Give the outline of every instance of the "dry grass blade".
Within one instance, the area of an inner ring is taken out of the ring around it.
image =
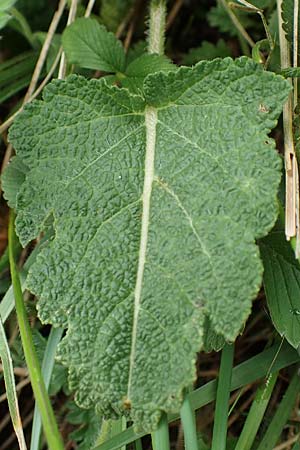
[[[86,9],[84,17],[86,17],[86,18],[90,16],[95,3],[95,0],[89,0],[89,2]]]
[[[291,92],[289,98],[284,106],[283,111],[284,144],[286,181],[286,219],[285,230],[287,241],[298,234],[299,226],[299,194],[298,181],[299,183],[298,167],[293,138],[293,95]],[[282,0],[277,0],[279,27],[281,66],[282,69],[290,67],[290,52],[289,45],[282,27]],[[299,256],[298,244],[296,247],[296,257]]]
[[[69,25],[75,20],[76,16],[77,8],[78,4],[78,0],[71,0],[71,4],[69,13],[68,17],[67,26]],[[60,64],[59,69],[58,75],[58,79],[64,79],[66,75],[66,59],[64,51],[61,56]]]
[[[37,62],[33,73],[32,78],[24,99],[23,103],[27,102],[33,93],[35,89],[43,67],[51,44],[54,35],[64,10],[66,4],[66,0],[60,0],[58,8],[54,15],[52,20],[45,40],[43,45]]]
[[[8,344],[6,337],[4,328],[1,319],[0,322],[0,355],[2,360],[4,377],[5,384],[6,390],[5,398],[7,398],[8,403],[12,422],[18,441],[20,450],[25,450],[27,449],[23,431],[22,423],[19,411],[18,402],[14,377],[12,361]]]
[[[289,449],[291,445],[297,442],[300,438],[300,434],[297,434],[297,435],[289,439],[285,442],[275,447],[274,450],[282,450]]]
[[[166,30],[168,30],[170,28],[179,12],[184,3],[184,0],[176,0],[167,18],[166,26]]]

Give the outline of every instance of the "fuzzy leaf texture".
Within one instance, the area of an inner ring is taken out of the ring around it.
[[[69,328],[59,347],[58,356],[69,368],[70,387],[76,390],[76,401],[83,407],[94,407],[108,418],[129,411],[137,430],[149,431],[156,427],[162,411],[179,411],[183,390],[194,382],[196,353],[202,347],[205,315],[214,331],[228,340],[234,340],[250,313],[251,303],[261,285],[262,267],[255,239],[264,236],[274,224],[277,214],[276,194],[280,179],[281,161],[268,134],[275,125],[289,91],[289,84],[280,76],[264,71],[250,59],[243,57],[235,61],[229,58],[200,63],[192,68],[183,67],[174,72],[150,74],[143,85],[144,97],[131,95],[128,90],[106,85],[105,80],[89,80],[73,75],[66,81],[54,81],[44,90],[44,99],[28,105],[11,128],[10,139],[17,153],[12,165],[30,168],[16,198],[8,187],[9,170],[2,183],[8,200],[17,206],[17,231],[23,246],[39,234],[50,215],[54,217],[55,237],[40,253],[28,276],[27,287],[39,297],[39,316],[43,322]]]

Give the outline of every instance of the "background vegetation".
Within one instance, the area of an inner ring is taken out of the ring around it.
[[[299,380],[297,375],[299,355],[279,334],[288,335],[290,344],[297,348],[300,334],[300,267],[282,233],[282,224],[278,221],[276,238],[272,235],[261,243],[261,250],[265,265],[269,293],[262,288],[253,305],[253,310],[242,334],[235,342],[233,366],[248,361],[244,369],[234,372],[232,389],[223,379],[225,396],[231,392],[226,450],[266,449],[299,449],[300,425]],[[252,56],[271,71],[281,73],[277,4],[275,0],[253,0],[251,4],[262,10],[275,46],[271,53],[267,39],[266,29],[260,15],[250,8],[244,10],[232,8],[226,0],[174,0],[168,2],[166,41],[166,55],[178,65],[192,65],[201,60],[230,56],[234,58],[241,55]],[[0,124],[6,122],[33,94],[49,73],[57,77],[62,33],[66,26],[69,14],[69,5],[61,11],[59,23],[40,71],[34,71],[54,14],[59,6],[56,0],[0,0]],[[49,389],[51,399],[66,449],[91,449],[98,438],[101,421],[91,410],[82,410],[75,403],[67,384],[67,371],[62,365],[55,363]],[[91,15],[121,39],[131,61],[145,49],[145,35],[148,17],[148,3],[142,0],[96,0]],[[193,397],[197,410],[196,418],[199,450],[210,448],[216,411],[215,384],[206,384],[218,378],[221,352],[211,351],[198,355],[196,389],[202,387],[197,398]],[[15,314],[13,311],[4,324],[13,363],[20,409],[26,442],[31,440],[35,404],[21,343]],[[7,293],[11,283],[7,248],[8,236],[8,207],[2,196],[0,206],[0,296],[7,298],[13,294]],[[36,315],[36,299],[26,292],[26,306],[39,359],[42,364],[45,351],[52,353],[47,344],[60,339],[61,335],[53,335],[48,326],[42,326]],[[7,405],[7,395],[2,373],[4,362],[0,367],[1,384],[0,399],[0,449],[18,449],[17,437],[13,429]],[[274,307],[272,320],[266,298],[266,291],[274,302],[269,280],[275,274],[278,292],[288,303],[289,312],[293,315],[293,330],[285,330],[286,323],[277,319]],[[178,450],[184,449],[182,421],[175,420],[170,423],[171,449]],[[3,170],[14,151],[8,141],[7,130],[4,126],[0,139],[0,154]],[[35,242],[23,250],[17,242],[14,248],[21,274],[25,274],[28,258],[35,246]],[[239,441],[247,417],[256,417],[250,428],[258,431],[250,447]],[[80,73],[89,78],[101,78],[105,73],[68,64],[66,68],[67,73]],[[135,443],[129,444],[127,448],[152,449],[151,439],[146,435]],[[232,349],[228,345],[223,352],[223,376],[231,367]],[[279,150],[283,154],[283,132],[281,123],[272,133]],[[113,430],[111,424],[107,424],[106,438],[112,437],[122,430],[122,424]],[[88,2],[81,1],[78,5],[77,17],[84,15]],[[281,264],[285,276],[281,283],[275,268],[276,263]],[[295,113],[294,126],[297,143],[298,117]],[[43,435],[39,447],[47,448]],[[250,359],[263,351],[261,359]],[[251,407],[256,408],[252,416],[248,414]],[[283,200],[284,185],[279,196]],[[274,242],[280,243],[278,252]],[[287,12],[291,4],[286,2]]]

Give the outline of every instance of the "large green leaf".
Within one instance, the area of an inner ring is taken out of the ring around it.
[[[265,71],[251,60],[242,58],[235,61],[228,59],[200,63],[192,68],[181,68],[174,72],[148,75],[143,86],[144,98],[130,94],[126,89],[108,86],[104,80],[87,80],[74,76],[65,81],[53,81],[45,91],[43,100],[28,105],[12,127],[10,137],[18,156],[30,170],[17,196],[17,231],[23,244],[37,236],[51,214],[54,218],[55,237],[41,252],[29,273],[27,287],[39,297],[39,315],[43,321],[69,328],[60,346],[59,357],[69,368],[71,389],[76,389],[76,400],[85,407],[95,406],[99,413],[110,416],[130,410],[137,429],[151,430],[157,425],[161,412],[179,410],[183,389],[194,381],[196,352],[201,348],[205,313],[210,317],[210,326],[228,340],[233,340],[249,315],[252,300],[261,285],[262,265],[254,238],[263,237],[274,224],[277,213],[276,194],[280,179],[281,161],[268,134],[274,126],[290,88],[282,77]],[[4,190],[8,181],[4,175]]]
[[[264,265],[264,284],[267,300],[273,323],[280,334],[284,336],[293,347],[298,348],[300,344],[300,264],[295,258],[294,253],[289,243],[286,241],[284,231],[278,230],[274,230],[270,235],[260,241],[261,253]]]

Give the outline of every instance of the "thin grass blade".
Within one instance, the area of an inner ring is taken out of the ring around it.
[[[261,423],[275,385],[278,376],[278,372],[270,375],[266,381],[258,389],[256,395],[249,412],[241,434],[237,443],[235,450],[251,450],[253,444],[258,430]]]
[[[64,330],[61,328],[53,328],[52,326],[48,339],[47,344],[44,355],[42,365],[42,374],[47,391],[48,391],[53,370],[54,366],[57,346],[61,339]],[[41,417],[37,404],[35,404],[31,437],[30,450],[38,450],[41,431],[42,426]]]
[[[198,450],[198,442],[196,426],[195,413],[191,406],[190,400],[187,395],[184,400],[181,408],[180,415],[184,433],[185,450]]]
[[[280,404],[261,442],[257,449],[258,450],[272,450],[275,446],[278,440],[295,404],[296,398],[300,391],[300,385],[299,368],[297,368],[292,379]]]
[[[234,350],[234,346],[226,344],[223,349],[222,352],[221,362],[218,382],[214,425],[213,429],[212,450],[226,450],[227,425],[228,419],[229,398],[230,396],[231,384]]]
[[[168,418],[166,414],[164,413],[160,421],[158,428],[151,434],[152,440],[152,444],[153,450],[170,450],[169,432],[168,423]]]
[[[137,439],[135,442],[135,450],[143,450],[142,443],[141,439]]]
[[[18,440],[20,450],[25,450],[27,449],[23,431],[22,423],[19,410],[18,401],[16,390],[15,381],[11,356],[4,328],[0,317],[0,356],[2,361],[4,378],[7,396],[7,399],[11,418],[16,435]]]
[[[14,257],[14,241],[16,238],[14,228],[14,214],[11,209],[10,215],[8,235],[9,239],[9,253],[10,267],[15,300],[16,310],[22,343],[25,357],[31,381],[33,391],[39,408],[41,413],[43,426],[48,444],[50,450],[63,450],[63,443],[58,428],[50,401],[43,380],[39,363],[36,352],[34,347],[32,335],[23,298],[22,290],[19,276]]]

